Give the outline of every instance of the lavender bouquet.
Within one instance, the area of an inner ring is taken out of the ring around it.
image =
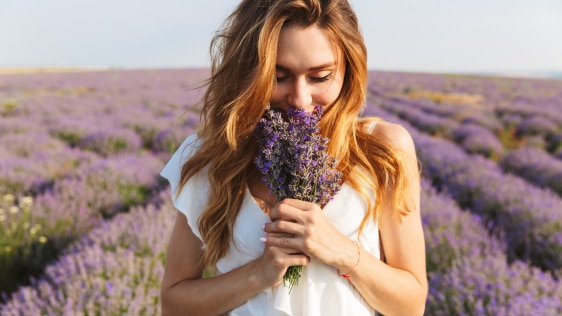
[[[316,106],[312,114],[299,109],[291,109],[286,111],[286,120],[281,113],[272,109],[268,106],[263,118],[259,122],[254,134],[258,141],[258,151],[254,161],[270,191],[280,201],[286,198],[292,198],[315,203],[322,206],[329,202],[341,187],[342,174],[336,169],[337,161],[326,152],[328,139],[320,135],[318,125],[323,113],[322,106]],[[290,266],[284,276],[284,284],[289,283],[289,292],[297,284],[301,274],[302,266]]]

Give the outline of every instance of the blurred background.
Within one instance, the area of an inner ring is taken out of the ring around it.
[[[112,1],[107,0],[89,1],[56,0],[48,1],[19,0],[0,0],[0,68],[40,67],[163,68],[207,67],[209,62],[208,45],[213,34],[227,15],[237,4],[238,0],[196,1],[165,0],[161,1],[132,0]],[[562,0],[484,0],[462,1],[428,0],[424,1],[402,0],[390,1],[374,0],[350,0],[359,16],[369,51],[369,68],[373,70],[468,73],[501,75],[506,74],[548,77],[562,77]]]

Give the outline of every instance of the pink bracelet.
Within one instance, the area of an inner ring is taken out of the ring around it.
[[[350,274],[354,271],[358,264],[360,260],[360,247],[356,241],[351,241],[356,245],[357,249],[357,252],[358,256],[357,260],[355,264],[352,268],[348,273],[342,274],[338,269],[338,275],[343,277],[349,280],[350,280]]]

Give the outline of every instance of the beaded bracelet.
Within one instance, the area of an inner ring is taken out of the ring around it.
[[[358,264],[360,260],[360,247],[356,241],[351,241],[356,245],[357,249],[357,253],[358,257],[356,263],[348,273],[342,274],[338,269],[338,275],[350,280],[350,274],[354,271]]]

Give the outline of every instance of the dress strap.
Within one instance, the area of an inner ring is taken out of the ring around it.
[[[373,131],[377,122],[378,121],[374,121],[370,123],[366,130],[366,131],[368,134],[372,134]]]

